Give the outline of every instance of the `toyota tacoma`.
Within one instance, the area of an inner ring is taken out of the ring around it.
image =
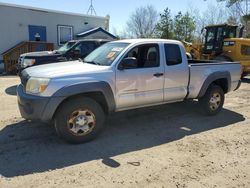
[[[203,112],[208,115],[215,115],[222,110],[224,102],[224,95],[229,92],[236,90],[240,87],[241,67],[239,63],[235,62],[225,62],[188,60],[185,50],[181,42],[172,40],[154,39],[130,39],[107,43],[96,49],[83,60],[44,65],[29,68],[24,70],[21,75],[21,83],[17,89],[18,103],[22,117],[28,120],[37,120],[45,122],[54,122],[55,128],[58,134],[65,140],[72,143],[82,143],[90,140],[94,138],[100,133],[104,126],[105,117],[112,112],[127,110],[150,106],[183,101],[189,99],[198,99],[200,105]]]

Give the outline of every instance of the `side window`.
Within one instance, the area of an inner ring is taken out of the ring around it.
[[[164,45],[165,49],[166,63],[169,66],[177,65],[182,63],[182,58],[180,48],[178,45],[174,44],[166,44]]]
[[[135,62],[137,64],[131,67],[125,67],[125,69],[145,68],[148,68],[159,67],[160,63],[159,52],[159,48],[158,44],[152,44],[148,45],[141,45],[136,47],[129,51],[125,57],[126,58],[131,58],[129,57],[135,58]]]
[[[79,48],[81,52],[81,55],[87,55],[95,49],[95,44],[92,42],[84,42],[80,44]]]

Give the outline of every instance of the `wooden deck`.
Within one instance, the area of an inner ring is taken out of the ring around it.
[[[22,42],[13,47],[2,54],[3,56],[4,65],[5,69],[5,72],[9,74],[12,74],[17,72],[17,66],[18,60],[21,54],[28,53],[28,52],[45,51],[49,51],[54,49],[54,45],[53,43],[30,41],[26,41]]]

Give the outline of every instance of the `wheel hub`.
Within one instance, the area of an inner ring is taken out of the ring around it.
[[[71,133],[75,135],[80,136],[85,135],[91,132],[95,126],[96,122],[94,114],[91,111],[87,110],[77,110],[72,113],[68,121],[68,127]]]
[[[209,103],[210,109],[214,111],[218,109],[221,103],[221,97],[219,93],[214,93],[210,99]]]
[[[87,123],[87,119],[86,116],[81,115],[77,117],[76,120],[76,125],[79,126],[83,126]]]

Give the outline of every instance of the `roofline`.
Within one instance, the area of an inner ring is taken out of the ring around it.
[[[85,41],[110,41],[110,42],[113,40],[105,39],[73,39],[75,40],[71,40],[67,42],[72,42]]]
[[[29,6],[21,5],[6,3],[4,3],[0,2],[0,6],[3,6],[15,8],[25,9],[38,11],[52,13],[63,14],[75,16],[79,16],[93,18],[105,19],[109,19],[109,18],[105,16],[106,17],[102,16],[97,16],[84,14],[76,13],[69,12],[56,10],[48,9],[41,8]]]
[[[105,30],[101,27],[96,27],[98,28],[94,28],[90,30],[86,31],[76,35],[78,37],[85,37],[94,33],[102,31],[100,32],[102,32],[108,35],[114,39],[116,39],[118,38],[109,32]]]

